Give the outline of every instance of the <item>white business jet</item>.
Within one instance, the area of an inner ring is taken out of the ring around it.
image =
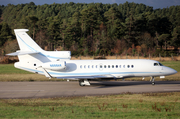
[[[162,65],[160,62],[152,60],[133,59],[117,60],[70,60],[71,58],[71,52],[69,51],[46,51],[37,45],[34,41],[26,32],[30,30],[26,29],[16,29],[14,30],[19,46],[20,50],[13,53],[8,54],[6,55],[13,56],[18,56],[19,60],[19,62],[17,62],[13,65],[17,68],[31,72],[39,74],[44,75],[49,78],[57,78],[71,80],[79,80],[79,85],[81,86],[90,85],[89,81],[87,80],[108,79],[106,80],[115,79],[122,79],[132,77],[151,77],[151,81],[153,85],[155,84],[154,80],[156,76],[164,77],[167,75],[171,75],[177,73],[177,71],[168,67]]]

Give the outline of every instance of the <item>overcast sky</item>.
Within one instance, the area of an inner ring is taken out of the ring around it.
[[[93,3],[91,2],[98,3],[96,2],[100,3],[104,3],[103,4],[107,3],[114,4],[112,3],[122,4],[126,2],[126,1],[131,2],[138,3],[142,3],[148,6],[152,6],[154,9],[161,8],[165,8],[175,5],[173,6],[180,5],[180,0],[0,0],[0,5],[14,4],[15,5],[25,3],[33,2],[37,5],[49,4],[58,3],[64,3],[68,2],[67,3],[71,2],[78,3]]]

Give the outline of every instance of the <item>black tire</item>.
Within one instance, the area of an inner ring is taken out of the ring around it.
[[[82,87],[86,85],[82,84],[84,81],[85,80],[79,80],[79,85]]]

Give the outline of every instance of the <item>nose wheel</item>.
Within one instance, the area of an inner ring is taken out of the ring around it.
[[[155,82],[152,82],[152,85],[155,85]]]

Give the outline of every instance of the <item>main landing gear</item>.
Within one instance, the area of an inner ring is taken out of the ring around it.
[[[90,85],[89,81],[86,79],[80,79],[79,81],[79,85],[82,86]]]
[[[150,81],[152,82],[152,85],[155,85],[155,77],[151,77]]]

